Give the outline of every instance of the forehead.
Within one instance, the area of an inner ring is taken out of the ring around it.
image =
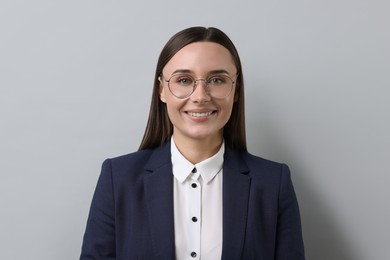
[[[216,70],[225,70],[232,74],[236,73],[236,68],[231,54],[228,49],[221,45],[217,43],[209,42],[195,42],[185,46],[176,53],[168,62],[163,69],[164,73],[171,74],[176,70],[188,70],[196,74],[201,74]]]

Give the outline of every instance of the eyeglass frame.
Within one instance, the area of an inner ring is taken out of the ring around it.
[[[199,81],[203,81],[205,83],[206,91],[210,96],[216,99],[223,99],[227,97],[231,94],[237,79],[238,78],[238,74],[237,72],[236,79],[236,80],[233,80],[229,75],[223,74],[219,74],[213,75],[205,79],[203,78],[195,79],[193,76],[185,74],[183,75],[186,75],[192,78],[194,82],[193,81],[192,91],[190,94],[184,97],[179,97],[173,93],[170,87],[170,80],[175,76],[180,75],[182,74],[172,74],[168,80],[167,81],[165,77],[161,72],[160,77],[162,79],[168,83],[168,88],[172,95],[179,99],[184,99],[189,97],[194,93],[196,88]],[[218,75],[222,75],[230,79],[232,83],[231,89],[227,95],[223,97],[214,97],[210,92],[209,84],[208,80]]]

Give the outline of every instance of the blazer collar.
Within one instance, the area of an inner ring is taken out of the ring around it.
[[[170,141],[169,141],[154,150],[149,160],[145,166],[145,173],[146,175],[144,180],[145,194],[149,215],[148,215],[153,242],[153,246],[155,253],[157,259],[174,259],[175,255],[173,192],[173,178],[170,147]],[[226,146],[225,149],[223,169],[223,238],[222,259],[240,259],[244,245],[248,205],[250,184],[249,170],[246,164],[242,158],[242,153],[236,152]]]

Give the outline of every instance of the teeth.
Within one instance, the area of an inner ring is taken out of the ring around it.
[[[212,113],[212,111],[208,112],[204,112],[200,113],[193,112],[189,112],[187,113],[191,116],[198,117],[206,117],[211,115]]]

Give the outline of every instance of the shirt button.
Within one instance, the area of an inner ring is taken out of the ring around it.
[[[197,169],[195,168],[193,168],[192,173],[196,173],[197,171]]]
[[[192,186],[194,188],[198,187],[197,186],[197,184],[196,183],[192,183],[191,187]]]
[[[196,252],[191,252],[191,257],[195,258],[197,256]]]
[[[197,220],[197,217],[192,217],[192,221],[195,222],[197,222],[198,218]]]

